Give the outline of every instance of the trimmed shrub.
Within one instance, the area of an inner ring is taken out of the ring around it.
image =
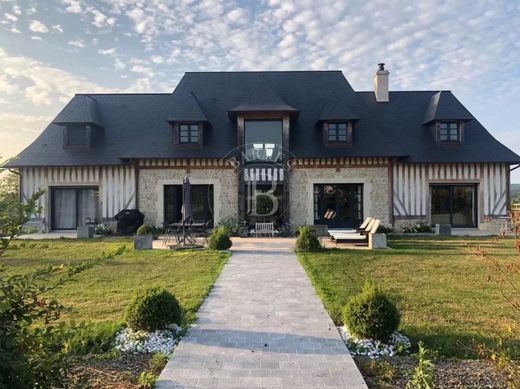
[[[400,322],[400,315],[394,303],[381,291],[377,287],[374,283],[367,280],[362,289],[361,293],[352,297],[346,306],[343,311],[343,322],[347,326],[350,333],[359,338],[367,338],[387,341],[394,331],[396,331]]]
[[[321,249],[322,247],[320,240],[315,236],[313,234],[309,226],[301,226],[298,230],[298,237],[296,241],[295,246],[296,251],[313,251]]]
[[[226,227],[220,226],[213,230],[209,237],[208,241],[208,245],[210,249],[215,250],[225,250],[229,249],[232,245],[231,239]]]
[[[150,235],[153,233],[153,229],[149,226],[144,224],[137,229],[136,234],[137,235]]]
[[[174,323],[179,324],[181,320],[182,311],[178,302],[174,295],[163,288],[156,287],[148,289],[141,293],[137,292],[132,299],[125,313],[125,320],[128,326],[134,330],[143,330],[149,332],[165,328],[170,324]]]

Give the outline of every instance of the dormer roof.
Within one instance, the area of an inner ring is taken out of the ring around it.
[[[298,109],[285,102],[272,88],[260,82],[255,87],[250,89],[246,94],[240,97],[240,103],[229,110],[229,113],[250,112],[297,112]]]
[[[187,94],[173,94],[172,97],[171,112],[167,120],[169,122],[186,122],[190,121],[197,122],[206,122],[209,120],[200,105],[195,94],[191,92]]]
[[[318,122],[338,120],[352,120],[356,121],[360,119],[358,114],[354,112],[351,108],[342,101],[336,99],[326,103],[323,108],[318,119]]]
[[[82,95],[75,95],[73,98],[57,116],[53,121],[54,124],[62,125],[73,124],[92,124],[103,127],[103,124],[101,120],[97,106],[97,101],[92,96],[80,94]]]
[[[428,105],[423,122],[424,125],[431,123],[432,121],[445,120],[470,121],[475,119],[471,113],[460,103],[450,91],[440,91],[432,96]]]

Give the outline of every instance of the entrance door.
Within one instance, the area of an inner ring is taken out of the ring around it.
[[[195,185],[191,184],[191,199],[192,213],[194,222],[210,222],[212,227],[213,219],[213,185]],[[171,223],[180,222],[182,218],[182,185],[164,185],[164,219],[165,223]]]
[[[88,221],[94,221],[97,217],[97,193],[98,189],[93,187],[91,188],[51,188],[51,228],[55,230],[71,230],[84,225]]]
[[[314,224],[325,224],[333,228],[352,228],[356,227],[360,224],[363,217],[363,184],[316,184],[314,187]]]
[[[477,227],[477,212],[476,189],[476,185],[431,185],[431,220],[432,224],[450,224],[454,227]]]

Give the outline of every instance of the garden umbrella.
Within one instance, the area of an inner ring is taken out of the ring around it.
[[[190,182],[188,177],[183,178],[183,189],[182,187],[183,194],[182,217],[182,224],[191,224],[193,218],[192,214],[191,199],[191,187]]]

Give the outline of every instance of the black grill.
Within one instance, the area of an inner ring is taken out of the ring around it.
[[[141,225],[143,224],[144,216],[146,216],[136,209],[126,209],[119,212],[115,217],[118,222],[117,230],[119,234],[127,235],[134,234]]]

